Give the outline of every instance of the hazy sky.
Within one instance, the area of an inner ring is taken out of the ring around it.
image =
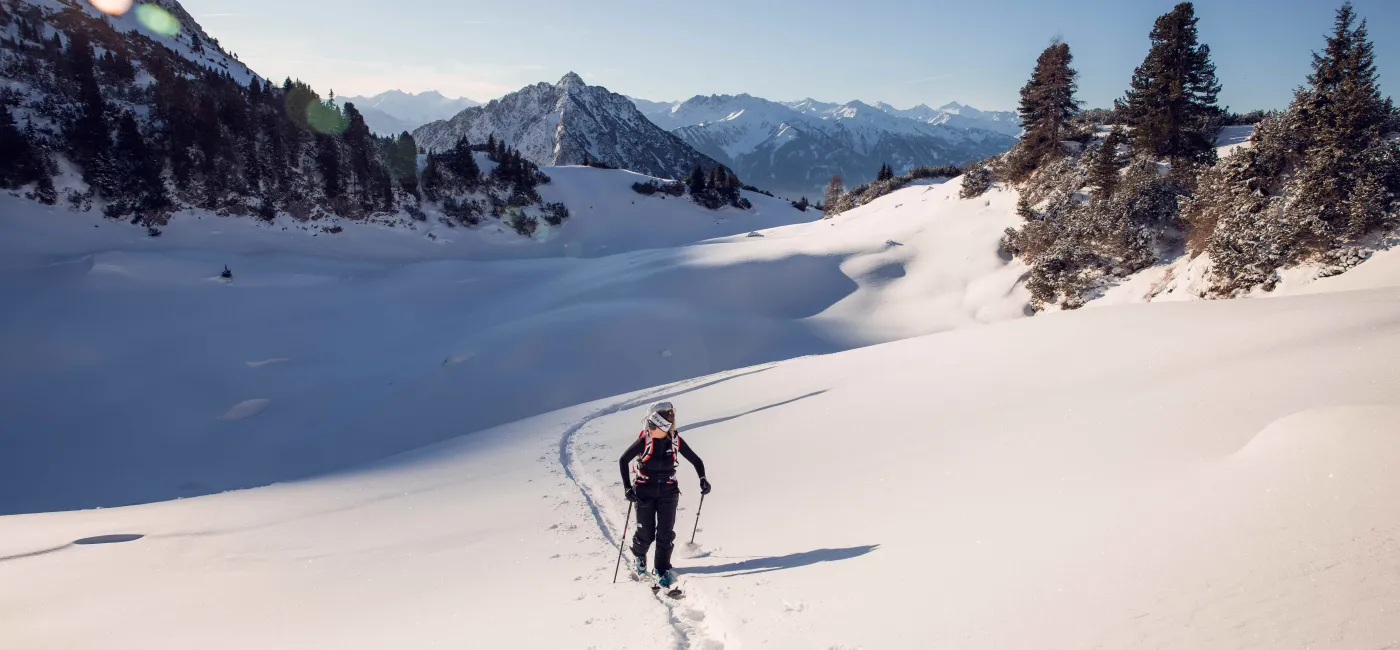
[[[654,100],[684,99],[697,94],[744,92],[777,100],[801,99],[887,101],[899,107],[959,101],[983,108],[1012,109],[1038,53],[1057,35],[1070,44],[1080,76],[1080,98],[1090,106],[1106,106],[1121,93],[1146,52],[1152,20],[1176,4],[1170,0],[1109,1],[1071,0],[785,0],[709,0],[697,2],[608,0],[182,0],[205,29],[260,74],[278,80],[288,75],[341,95],[365,95],[396,88],[414,92],[428,90],[485,101],[538,81],[555,81],[571,70],[614,91]],[[1309,70],[1310,51],[1321,48],[1339,2],[1312,0],[1205,0],[1196,3],[1202,41],[1210,46],[1224,87],[1221,102],[1237,110],[1282,107]],[[1384,89],[1395,93],[1400,79],[1400,0],[1355,0],[1357,11],[1369,20]]]

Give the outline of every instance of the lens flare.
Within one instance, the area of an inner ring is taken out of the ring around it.
[[[131,9],[133,3],[132,0],[89,0],[90,4],[98,10],[106,14],[116,16],[124,14]]]
[[[165,9],[153,4],[141,4],[136,7],[136,16],[139,22],[147,28],[160,35],[167,37],[173,37],[179,34],[181,28],[178,19]]]
[[[312,102],[307,105],[306,114],[306,123],[309,128],[319,133],[327,135],[337,135],[346,132],[348,123],[338,107],[318,102]]]

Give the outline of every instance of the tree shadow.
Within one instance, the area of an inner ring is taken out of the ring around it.
[[[718,424],[742,417],[755,413],[785,405],[805,399],[823,394],[827,391],[824,389],[803,395],[750,410],[739,414],[697,422],[690,425],[679,427],[678,431],[681,433],[688,433],[696,429]]]
[[[145,536],[141,534],[111,534],[85,538],[73,541],[74,545],[92,545],[124,543],[141,539]]]
[[[758,557],[720,565],[680,568],[677,573],[686,574],[726,574],[722,577],[740,576],[801,567],[819,563],[851,559],[868,553],[880,547],[876,544],[834,549],[819,549],[780,556]]]
[[[130,542],[144,538],[144,534],[112,534],[84,538],[76,540],[70,543],[39,550],[7,556],[0,556],[0,563],[46,555],[57,552],[77,546],[99,545]]]

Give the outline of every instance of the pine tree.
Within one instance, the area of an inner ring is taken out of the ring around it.
[[[1385,139],[1386,131],[1395,126],[1396,113],[1390,98],[1383,99],[1378,85],[1373,46],[1369,40],[1365,19],[1353,28],[1357,18],[1349,1],[1338,8],[1333,31],[1322,54],[1314,53],[1308,89],[1300,94],[1295,109],[1309,116],[1311,141],[1305,150],[1302,169],[1292,187],[1298,198],[1294,206],[1304,217],[1317,222],[1315,235],[1324,240],[1336,235],[1359,236],[1374,228],[1392,207],[1391,195],[1400,191],[1400,169],[1395,168],[1396,146]]]
[[[706,182],[706,175],[705,171],[698,163],[693,169],[687,179],[687,185],[692,196],[700,195],[704,193],[707,187]]]
[[[18,127],[8,108],[0,104],[0,151],[4,151],[6,155],[0,156],[0,188],[16,188],[37,179],[34,171],[39,167],[35,152],[29,140]]]
[[[839,175],[833,175],[829,181],[824,192],[823,203],[824,210],[830,212],[840,199],[844,192],[844,187],[842,179]]]
[[[462,136],[456,143],[448,161],[450,162],[449,168],[455,176],[469,187],[473,187],[481,181],[481,171],[475,160],[472,149],[466,136]],[[509,176],[518,176],[513,168],[518,161],[512,160],[508,155],[502,158],[508,165]]]
[[[372,161],[374,138],[361,114],[353,103],[346,103],[343,110],[347,127],[342,137],[347,149],[350,184],[354,187],[353,191],[362,207],[367,210],[372,209],[378,194],[375,187],[374,176],[374,165]]]
[[[1120,126],[1115,126],[1109,134],[1102,141],[1095,154],[1094,159],[1089,169],[1088,181],[1090,185],[1096,186],[1095,197],[1100,200],[1106,200],[1112,197],[1120,179],[1119,170],[1122,166],[1122,162],[1119,158],[1117,151],[1118,147],[1126,143],[1126,134]]]
[[[93,50],[85,34],[76,30],[70,38],[64,58],[67,74],[77,87],[80,107],[77,118],[66,131],[70,154],[81,167],[84,181],[100,195],[106,196],[111,194],[115,181],[113,177],[110,153],[111,143],[105,103],[95,73]]]
[[[57,198],[56,189],[53,183],[52,177],[45,171],[39,177],[36,183],[34,193],[34,198],[44,204],[49,205],[55,205]]]
[[[1214,155],[1214,140],[1224,115],[1216,103],[1221,86],[1217,81],[1208,45],[1198,44],[1197,22],[1192,3],[1184,2],[1157,19],[1150,33],[1151,46],[1145,60],[1135,71],[1127,95],[1115,104],[1127,125],[1133,126],[1132,137],[1134,151],[1172,160],[1211,161]]]
[[[431,201],[436,202],[440,200],[439,188],[441,187],[442,179],[438,168],[437,155],[430,152],[426,154],[425,166],[422,173],[420,182],[423,193],[426,198]]]
[[[1036,168],[1048,157],[1060,153],[1060,143],[1069,133],[1069,121],[1080,109],[1080,103],[1075,99],[1077,71],[1070,67],[1073,59],[1068,44],[1056,40],[1040,54],[1031,78],[1020,91],[1019,115],[1025,132],[1015,154],[1017,174],[1024,174]]]
[[[416,157],[417,147],[412,135],[405,131],[400,134],[396,141],[391,142],[389,149],[389,168],[393,177],[405,191],[417,197],[419,192],[416,166],[417,162]]]
[[[1029,202],[1026,198],[1023,197],[1018,200],[1016,211],[1019,217],[1025,222],[1039,221],[1039,217],[1034,211]]]
[[[317,145],[316,161],[322,180],[322,185],[325,196],[334,206],[343,195],[344,187],[340,163],[341,158],[337,139],[333,136],[318,133],[315,137]]]
[[[124,111],[118,120],[117,137],[115,150],[117,159],[120,163],[123,179],[123,190],[127,197],[131,198],[138,209],[149,212],[163,209],[169,204],[161,174],[162,164],[156,153],[150,150],[133,115]]]

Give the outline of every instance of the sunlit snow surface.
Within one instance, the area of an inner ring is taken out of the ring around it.
[[[758,214],[701,211],[679,201],[633,195],[626,172],[549,168],[557,198],[593,193],[548,243],[480,230],[407,230],[348,224],[340,236],[257,226],[250,220],[182,215],[157,239],[129,226],[1,198],[0,313],[0,503],[8,514],[159,500],[134,507],[0,516],[0,648],[788,648],[1385,647],[1399,635],[1400,579],[1393,570],[1400,530],[1400,270],[1379,257],[1340,292],[1256,300],[1135,304],[1024,318],[1023,267],[996,254],[1001,230],[1015,223],[1013,191],[959,201],[957,182],[910,187],[827,221],[756,199]],[[687,598],[661,602],[636,583],[610,583],[625,511],[615,458],[634,437],[647,403],[674,402],[686,440],[704,457],[712,484],[693,547],[687,544],[699,500],[694,472],[684,468],[677,557]],[[280,484],[195,498],[170,499],[273,482]]]

